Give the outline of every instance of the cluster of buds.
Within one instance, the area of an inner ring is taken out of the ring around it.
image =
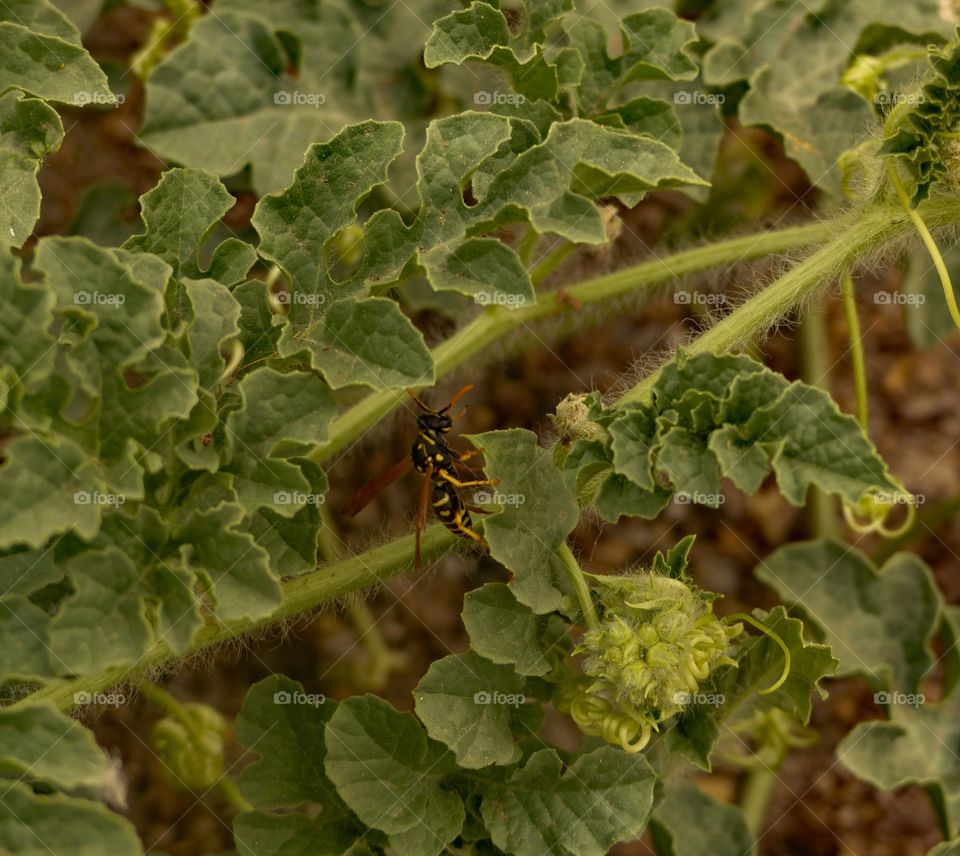
[[[171,715],[159,721],[151,731],[150,743],[177,781],[188,788],[203,790],[214,786],[223,775],[224,763],[224,741],[227,729],[226,721],[219,713],[207,705],[196,703],[182,704],[182,712],[180,716]]]
[[[582,677],[557,690],[554,704],[571,715],[585,733],[597,735],[630,751],[641,751],[661,722],[682,712],[695,698],[700,687],[718,666],[737,664],[726,654],[733,639],[743,630],[742,624],[726,624],[712,612],[712,596],[694,588],[688,581],[653,572],[635,575],[593,578],[604,608],[598,627],[586,631],[574,653],[582,656]]]

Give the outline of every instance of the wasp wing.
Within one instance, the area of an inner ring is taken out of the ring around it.
[[[353,517],[369,504],[376,496],[388,486],[401,477],[412,467],[412,461],[409,457],[400,461],[384,473],[368,483],[353,494],[343,506],[342,513],[348,517]]]

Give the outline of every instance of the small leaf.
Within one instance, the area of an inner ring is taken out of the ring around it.
[[[511,729],[513,711],[525,703],[522,691],[526,681],[511,668],[493,663],[472,651],[463,654],[447,656],[433,663],[415,689],[416,712],[432,738],[443,743],[454,752],[461,767],[472,769],[514,763],[521,758],[520,748],[515,743]]]
[[[484,537],[490,548],[490,555],[516,575],[510,587],[518,600],[539,614],[560,610],[565,594],[569,594],[569,583],[555,551],[575,527],[579,516],[576,500],[567,488],[549,453],[537,445],[536,435],[521,428],[475,435],[468,438],[484,451],[486,475],[500,481],[492,491],[485,488],[482,492],[505,498],[502,511],[484,522]]]
[[[503,851],[518,856],[540,856],[544,853],[554,852],[576,856],[604,856],[615,843],[639,838],[644,830],[652,807],[655,776],[646,759],[608,747],[602,747],[578,758],[566,771],[559,757],[553,749],[538,750],[506,781],[483,784],[480,810],[495,845]]]
[[[335,701],[307,696],[301,684],[283,676],[271,676],[253,685],[248,692],[236,721],[237,742],[260,755],[259,759],[245,767],[239,776],[238,785],[243,796],[260,809],[295,808],[305,803],[318,803],[321,807],[321,823],[332,822],[350,814],[324,773],[325,746],[324,729],[336,706]]]
[[[878,693],[876,697],[880,703],[889,703],[891,720],[860,723],[837,746],[838,759],[854,774],[881,789],[888,790],[917,783],[931,790],[936,803],[943,806],[949,835],[960,833],[960,766],[954,748],[960,739],[960,695],[956,691],[938,703],[927,702],[922,694]]]
[[[16,776],[18,780],[71,792],[82,791],[90,792],[112,787],[115,774],[107,755],[97,744],[91,732],[69,717],[47,704],[27,703],[14,709],[0,710],[0,766],[6,776]]]
[[[314,365],[320,370],[331,387],[335,389],[354,384],[360,384],[379,390],[431,384],[435,379],[433,360],[421,333],[403,313],[395,301],[384,298],[370,298],[362,300],[342,300],[332,305],[315,334],[302,340],[311,346]]]
[[[32,856],[39,853],[69,853],[84,856],[109,853],[113,856],[142,856],[143,850],[132,824],[124,818],[110,811],[100,803],[64,797],[56,794],[34,794],[28,786],[14,782],[0,797],[0,841],[4,841],[4,849],[15,856]],[[37,842],[42,842],[44,850],[38,850]]]
[[[735,806],[724,803],[710,796],[689,780],[667,785],[663,800],[657,804],[652,817],[650,827],[657,854],[661,856],[695,856],[707,852],[721,856],[743,856],[754,850],[754,840],[747,827],[742,811]]]
[[[81,45],[79,31],[47,0],[20,1],[5,3],[0,13],[0,91],[19,88],[43,99],[78,105],[101,100],[106,104],[114,101],[103,72]]]
[[[76,590],[65,602],[50,626],[51,649],[58,665],[74,674],[81,675],[93,674],[109,667],[128,664],[135,661],[144,653],[152,639],[143,599],[147,594],[138,569],[126,554],[112,547],[104,550],[87,550],[74,557],[64,566]]]
[[[531,609],[518,601],[509,586],[499,583],[489,583],[466,594],[464,598],[463,621],[471,640],[471,648],[484,658],[495,663],[513,666],[517,674],[541,676],[547,673],[551,667],[547,646],[540,638],[540,619]]]
[[[216,177],[200,170],[184,169],[169,169],[163,173],[158,184],[140,198],[145,233],[131,238],[123,245],[129,251],[154,254],[171,265],[175,276],[201,279],[208,276],[216,280],[214,268],[206,271],[200,267],[200,251],[206,239],[224,215],[233,207],[235,200]],[[238,269],[229,281],[221,281],[223,285],[231,285],[243,276],[255,261],[256,255],[248,245],[223,244],[214,251],[221,253],[220,264],[224,263],[222,252],[245,254],[246,267],[238,263]]]
[[[42,440],[32,435],[14,439],[6,447],[0,473],[4,488],[0,493],[0,549],[20,544],[36,548],[42,547],[50,536],[72,529],[85,538],[92,538],[97,532],[102,506],[89,501],[89,497],[103,486],[103,478],[95,466],[74,443],[68,440]]]
[[[30,235],[40,213],[40,189],[37,183],[36,175],[45,156],[59,148],[63,138],[63,126],[55,110],[38,99],[23,97],[22,92],[12,91],[0,96],[0,182],[5,189],[3,209],[0,213],[0,241],[21,247]],[[0,40],[8,36],[7,25],[0,23]],[[0,60],[0,81],[5,76]]]
[[[455,769],[454,756],[429,738],[412,715],[398,712],[381,699],[367,695],[342,701],[326,727],[326,773],[336,786],[341,797],[365,824],[388,834],[394,847],[402,854],[438,855],[460,832],[464,819],[464,808],[459,795],[443,786],[443,778]]]
[[[266,551],[257,545],[250,534],[238,531],[235,527],[243,517],[243,511],[237,504],[223,503],[207,511],[190,511],[183,522],[173,530],[173,539],[181,544],[180,552],[188,569],[202,577],[213,590],[217,603],[216,614],[221,621],[264,618],[272,612],[280,601],[280,588],[277,580],[271,572]]]

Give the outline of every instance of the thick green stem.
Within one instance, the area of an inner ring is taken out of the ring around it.
[[[587,629],[594,630],[599,629],[599,621],[587,583],[579,563],[565,541],[556,551],[562,563],[575,590],[584,620],[584,625]]]
[[[477,318],[433,350],[437,381],[487,349],[492,343],[517,329],[534,322],[569,311],[573,300],[585,306],[600,304],[636,292],[648,291],[665,283],[718,266],[729,265],[823,242],[836,231],[836,223],[828,221],[733,239],[653,260],[565,288],[562,296],[556,292],[539,295],[536,304],[515,308],[496,306],[487,307]],[[327,443],[314,450],[308,457],[319,463],[344,450],[405,400],[404,392],[391,390],[370,394],[333,421]]]
[[[891,205],[879,205],[862,212],[856,212],[831,223],[832,240],[744,304],[686,347],[688,355],[736,350],[772,326],[836,280],[844,271],[854,268],[861,259],[872,257],[892,240],[905,236],[914,230],[914,224],[901,208]],[[925,222],[936,228],[960,222],[960,205],[955,198],[943,197],[927,200],[920,206]],[[660,370],[651,374],[621,397],[620,402],[637,401],[649,402]]]
[[[21,700],[12,707],[48,700],[63,711],[75,707],[74,694],[81,692],[105,692],[113,687],[138,681],[151,670],[162,669],[189,656],[255,630],[264,628],[313,610],[321,605],[409,570],[412,566],[413,535],[409,535],[336,563],[322,566],[316,572],[303,575],[283,583],[281,604],[273,614],[255,621],[245,620],[218,623],[210,622],[199,630],[189,651],[175,653],[165,642],[157,641],[134,663],[125,667],[114,667],[92,676],[54,682]],[[450,551],[458,539],[439,524],[425,529],[420,550],[424,561],[435,559]]]

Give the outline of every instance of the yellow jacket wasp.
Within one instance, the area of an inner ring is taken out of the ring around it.
[[[485,514],[484,510],[464,503],[459,493],[462,488],[496,485],[497,481],[486,479],[460,479],[455,468],[477,454],[477,449],[460,454],[450,446],[445,436],[451,431],[454,418],[462,417],[463,411],[453,417],[448,411],[465,395],[473,389],[473,385],[467,385],[460,389],[446,406],[437,410],[426,405],[408,388],[407,393],[423,412],[417,418],[418,434],[412,446],[410,456],[396,464],[383,474],[358,490],[343,506],[343,514],[351,517],[357,514],[385,488],[403,475],[412,467],[424,476],[418,506],[415,541],[415,567],[421,568],[420,541],[428,504],[432,506],[439,519],[451,532],[483,544],[481,536],[473,530],[470,512]]]

